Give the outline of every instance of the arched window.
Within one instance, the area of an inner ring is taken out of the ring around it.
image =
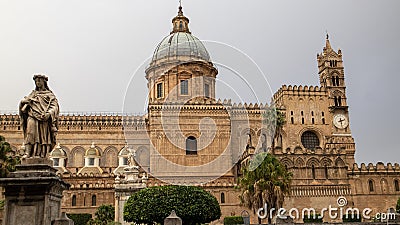
[[[374,191],[374,184],[372,180],[369,180],[368,183],[369,187],[369,191],[372,192]]]
[[[319,139],[317,135],[314,132],[310,131],[306,131],[302,134],[301,139],[301,141],[304,147],[308,149],[315,149],[315,147],[319,146]]]
[[[189,136],[186,140],[186,155],[197,155],[197,141],[195,137],[191,136]]]
[[[340,77],[336,76],[336,86],[337,86],[341,85],[339,83],[339,78]]]
[[[334,96],[334,102],[335,106],[338,106],[338,100],[336,96]]]
[[[397,192],[400,191],[399,182],[398,180],[394,180],[395,191]]]
[[[336,78],[332,77],[332,85],[335,86],[335,79]]]
[[[183,29],[183,25],[182,21],[180,21],[179,26],[179,30],[182,31]]]
[[[222,192],[220,195],[221,203],[225,203],[225,194]]]
[[[72,198],[72,206],[76,206],[76,195],[73,195]]]
[[[92,195],[92,204],[90,205],[95,206],[96,206],[96,202],[97,198],[96,200],[96,195]]]
[[[338,106],[341,106],[342,105],[341,100],[341,96],[339,96],[338,99]]]

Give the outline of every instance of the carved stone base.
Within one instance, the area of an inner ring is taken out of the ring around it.
[[[25,225],[29,224],[36,225],[49,225],[61,216],[61,202],[63,190],[68,189],[70,185],[65,182],[55,174],[57,170],[50,166],[47,159],[24,159],[21,165],[17,165],[17,171],[9,174],[7,178],[0,178],[0,185],[5,188],[5,201],[4,220],[3,225]]]

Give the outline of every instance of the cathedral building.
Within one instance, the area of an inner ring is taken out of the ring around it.
[[[317,57],[320,86],[284,85],[273,95],[273,103],[284,115],[285,123],[278,131],[271,146],[271,134],[264,124],[263,116],[269,108],[268,104],[250,103],[234,103],[229,100],[218,100],[215,92],[218,71],[203,43],[189,31],[189,20],[179,6],[178,15],[172,19],[172,31],[156,47],[151,61],[144,74],[147,80],[148,94],[148,110],[145,116],[113,114],[62,114],[59,119],[58,144],[50,155],[59,174],[72,187],[64,192],[62,207],[67,213],[94,213],[99,205],[106,204],[115,205],[119,200],[114,188],[124,177],[124,169],[128,166],[130,154],[134,154],[135,162],[140,166],[138,179],[148,187],[168,184],[199,185],[215,196],[220,203],[222,212],[221,223],[224,216],[239,215],[247,209],[240,205],[239,190],[235,187],[241,174],[240,169],[248,163],[251,156],[261,151],[270,151],[294,174],[290,192],[285,198],[284,208],[315,208],[317,212],[330,205],[337,206],[339,197],[346,200],[348,207],[371,208],[372,213],[386,212],[388,208],[394,207],[400,195],[400,168],[399,163],[357,164],[354,158],[356,147],[350,128],[349,107],[347,103],[345,76],[341,50],[333,50],[328,36],[322,51]],[[16,151],[23,151],[23,137],[18,115],[4,114],[0,116],[1,133]],[[330,219],[326,217],[323,221],[341,221],[342,218]],[[256,221],[256,215],[252,215],[252,220]],[[301,222],[302,217],[295,220]]]

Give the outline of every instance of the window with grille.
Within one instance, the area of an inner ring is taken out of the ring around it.
[[[157,86],[157,98],[161,98],[162,97],[163,89],[162,91],[163,86],[162,88],[162,83],[158,83]]]
[[[319,139],[317,135],[313,132],[311,131],[307,131],[303,133],[301,137],[301,141],[304,147],[308,149],[314,149],[319,146]]]
[[[181,90],[181,95],[188,95],[188,80],[181,80],[180,85],[180,90],[181,88],[180,92]]]

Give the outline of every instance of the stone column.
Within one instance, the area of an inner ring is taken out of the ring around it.
[[[145,172],[141,178],[139,176],[139,171],[138,166],[129,166],[124,169],[124,179],[116,178],[115,183],[115,222],[119,222],[123,225],[127,225],[132,224],[123,220],[123,209],[125,204],[128,200],[131,195],[136,192],[146,187],[147,179]]]
[[[5,205],[3,225],[25,225],[29,224],[36,225],[49,225],[54,223],[61,215],[61,202],[63,190],[68,189],[70,185],[62,180],[56,173],[57,170],[52,167],[52,161],[44,158],[28,158],[22,160],[22,164],[17,166],[17,170],[11,173],[5,178],[0,178],[0,185],[5,188]]]

